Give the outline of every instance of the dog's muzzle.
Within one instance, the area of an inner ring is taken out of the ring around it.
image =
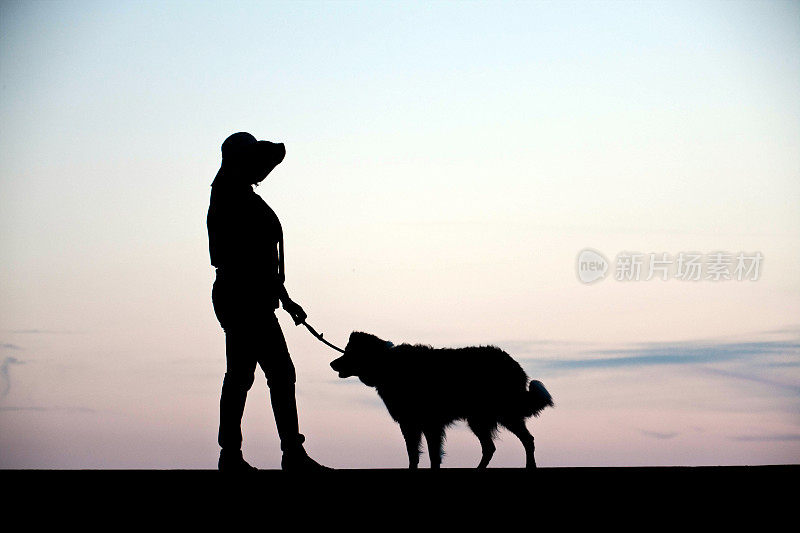
[[[331,368],[338,373],[339,377],[342,378],[351,377],[342,370],[342,362],[340,357],[330,363]]]

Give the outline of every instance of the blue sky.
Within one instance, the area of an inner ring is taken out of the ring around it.
[[[542,465],[794,463],[800,452],[797,365],[800,247],[800,8],[793,2],[113,2],[3,2],[0,10],[0,237],[0,467],[214,467],[217,401],[224,367],[224,339],[211,309],[205,216],[224,137],[240,130],[287,145],[287,159],[258,190],[279,215],[286,231],[288,291],[309,312],[309,322],[340,344],[352,330],[366,330],[396,342],[423,342],[441,346],[498,343],[553,389],[558,407],[532,422]],[[310,449],[333,466],[403,466],[400,434],[366,386],[338,382],[326,364],[334,355],[280,314],[299,375],[298,400]],[[587,287],[575,279],[575,256],[588,246],[613,259],[618,252],[761,252],[765,258],[760,279],[752,282],[604,281]],[[261,375],[245,413],[246,452],[258,466],[276,466],[280,457]],[[475,440],[458,427],[449,440],[447,466],[470,466],[479,453]],[[505,438],[493,465],[521,465],[522,451]]]

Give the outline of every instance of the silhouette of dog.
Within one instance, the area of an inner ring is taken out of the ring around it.
[[[495,346],[485,346],[450,349],[435,349],[426,345],[393,344],[368,333],[353,332],[342,356],[329,364],[342,378],[357,376],[366,386],[375,387],[392,417],[399,425],[406,443],[410,469],[418,468],[421,434],[425,434],[432,469],[441,465],[442,445],[446,428],[458,420],[465,420],[482,445],[482,457],[477,468],[486,468],[495,451],[494,441],[499,425],[506,427],[523,443],[527,468],[535,468],[534,440],[525,423],[526,418],[538,415],[545,407],[554,405],[551,396],[540,381],[528,381],[528,377],[520,365],[505,352]]]

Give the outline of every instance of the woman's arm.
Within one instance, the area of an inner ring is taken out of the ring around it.
[[[290,298],[284,284],[282,282],[278,288],[278,297],[284,309],[290,314],[296,325],[303,323],[307,317],[307,316],[301,306],[292,300]]]

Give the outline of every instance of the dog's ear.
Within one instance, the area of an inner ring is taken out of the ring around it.
[[[368,334],[363,332],[357,331],[353,331],[350,335],[347,345],[351,347],[362,346],[364,342],[368,337]]]

